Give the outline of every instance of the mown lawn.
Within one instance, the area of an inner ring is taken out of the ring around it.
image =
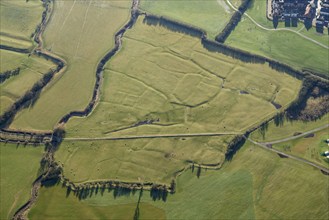
[[[294,33],[287,31],[272,31],[264,30],[257,26],[248,18],[245,15],[242,20],[235,29],[226,41],[225,43],[231,46],[239,48],[254,53],[278,60],[299,69],[307,68],[324,74],[328,74],[329,65],[328,60],[329,59],[328,50],[308,40],[301,37]],[[266,1],[253,1],[253,4],[251,8],[247,10],[247,14],[251,16],[256,22],[267,28],[273,28],[273,25],[271,21],[267,20],[266,15]],[[289,28],[292,30],[299,31],[303,34],[319,42],[328,46],[329,44],[329,36],[325,34],[321,35],[315,33],[315,29],[313,28],[308,31],[302,28],[303,24],[299,23],[297,28]],[[281,23],[277,28],[283,28],[285,24]]]
[[[209,37],[214,39],[217,34],[223,29],[231,17],[233,12],[224,0],[206,0],[194,1],[184,0],[180,1],[172,0],[142,0],[141,3],[140,8],[145,11],[154,14],[164,16],[204,29],[207,33]]]
[[[105,70],[100,103],[88,118],[72,118],[67,125],[67,137],[90,137],[116,135],[129,135],[187,133],[214,132],[229,132],[240,133],[278,112],[270,101],[278,103],[284,107],[292,101],[296,96],[300,87],[300,81],[286,74],[280,73],[271,69],[267,65],[244,63],[221,54],[208,51],[201,44],[200,39],[179,33],[170,31],[164,27],[147,25],[141,16],[132,30],[128,31],[123,39],[123,48],[108,64]]]
[[[237,154],[234,158],[218,171],[202,170],[201,175],[198,179],[195,172],[188,170],[177,179],[177,191],[174,195],[169,194],[165,202],[161,200],[153,201],[148,191],[144,191],[139,208],[140,214],[140,219],[261,219],[327,219],[329,215],[328,208],[328,176],[324,175],[318,170],[311,167],[289,159],[284,159],[273,153],[247,143]],[[51,188],[42,188],[39,199],[36,205],[31,211],[29,217],[33,219],[51,219],[78,218],[82,216],[110,218],[131,218],[137,206],[139,192],[114,198],[114,191],[95,194],[87,199],[79,201],[72,193],[66,198],[66,190],[59,186]]]
[[[29,146],[25,147],[21,145],[11,144],[7,144],[0,142],[0,168],[1,172],[0,177],[1,181],[0,182],[0,197],[1,201],[0,206],[0,219],[11,219],[12,215],[29,199],[33,181],[37,178],[37,173],[39,168],[42,155],[44,151],[43,147],[33,147]]]
[[[42,58],[35,56],[36,55],[28,56],[27,54],[23,54],[4,50],[0,50],[0,59],[1,63],[0,72],[2,73],[9,70],[13,70],[17,68],[21,68],[19,74],[11,77],[2,83],[0,85],[1,94],[0,95],[0,99],[1,103],[0,108],[0,115],[10,107],[13,103],[27,92],[37,81],[41,79],[43,74],[47,73],[51,69],[56,67],[55,64]]]
[[[67,61],[67,67],[66,71],[55,79],[50,88],[43,92],[34,106],[19,113],[12,124],[12,128],[43,130],[48,130],[52,129],[62,116],[71,111],[84,109],[87,105],[91,98],[95,80],[96,67],[99,61],[105,53],[114,47],[114,34],[129,18],[130,1],[55,1],[53,16],[46,29],[44,34],[45,48],[62,57]]]
[[[41,18],[43,10],[42,2],[39,0],[28,0],[30,1],[22,0],[17,0],[13,1],[9,0],[1,0],[0,5],[0,18],[1,24],[0,43],[6,45],[16,47],[24,48],[28,48],[32,46],[31,35],[35,30],[38,24],[41,22]]]

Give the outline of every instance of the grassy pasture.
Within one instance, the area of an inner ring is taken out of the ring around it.
[[[328,177],[312,167],[287,159],[283,159],[272,153],[248,143],[237,153],[234,159],[218,171],[202,170],[200,178],[196,177],[195,171],[188,170],[178,177],[177,184],[177,193],[168,196],[166,202],[160,201],[153,201],[148,192],[144,191],[140,205],[140,219],[265,219],[327,219],[329,214],[328,209]],[[114,198],[112,191],[97,194],[80,201],[72,194],[66,197],[66,190],[59,185],[52,188],[42,188],[39,199],[28,216],[32,219],[50,219],[77,218],[81,216],[124,219],[133,216],[134,211],[133,207],[137,206],[139,192],[125,196]]]
[[[1,102],[0,111],[0,115],[12,104],[34,85],[47,71],[56,66],[53,63],[42,58],[38,57],[34,55],[28,56],[28,55],[4,50],[0,50],[0,57],[1,63],[0,72],[3,72],[7,70],[12,70],[18,67],[21,69],[19,75],[7,79],[4,83],[0,84],[0,91],[1,89],[0,98]]]
[[[321,119],[314,121],[308,122],[304,122],[300,120],[295,120],[291,121],[287,120],[284,121],[283,125],[275,125],[274,121],[269,122],[269,123],[264,136],[262,134],[259,130],[254,131],[250,136],[253,140],[262,142],[271,141],[277,140],[293,136],[295,132],[307,132],[307,131],[315,129],[324,125],[328,124],[329,118],[329,114],[325,114]]]
[[[138,199],[139,192],[130,197],[119,197],[114,200],[111,193],[105,192],[103,196],[97,195],[97,199],[92,197],[87,200],[80,201],[71,194],[70,196],[66,197],[66,189],[60,186],[49,188],[41,188],[40,192],[40,196],[36,205],[29,213],[29,219],[71,219],[133,219]],[[157,219],[165,219],[165,212],[151,204],[140,203],[140,209],[148,211],[140,214],[140,219],[152,219],[155,215]],[[53,198],[47,202],[46,202],[46,198]]]
[[[184,0],[180,1],[174,0],[142,0],[140,7],[144,11],[158,15],[165,16],[204,29],[207,33],[209,37],[214,39],[217,34],[223,29],[231,17],[233,13],[232,9],[226,4],[225,0],[204,0],[194,1]]]
[[[132,29],[128,31],[123,39],[123,48],[108,64],[105,71],[100,102],[92,114],[86,118],[72,118],[67,125],[68,136],[79,137],[83,136],[92,137],[110,135],[134,135],[168,133],[231,132],[242,132],[273,114],[277,111],[270,101],[274,101],[284,106],[291,102],[295,98],[300,86],[300,81],[288,75],[274,71],[266,65],[244,63],[218,53],[212,53],[203,48],[199,39],[179,33],[170,31],[162,27],[145,25],[141,17]],[[133,126],[147,120],[155,120],[153,124]],[[241,90],[250,94],[240,94]]]
[[[39,0],[31,0],[27,1],[23,0],[1,0],[0,5],[0,15],[1,25],[0,38],[1,44],[3,44],[11,46],[27,48],[32,46],[32,42],[30,40],[31,35],[35,30],[37,25],[41,22],[41,18],[43,10],[42,2]]]
[[[248,18],[244,16],[242,20],[232,33],[227,39],[226,44],[254,53],[278,60],[299,69],[306,68],[311,69],[328,75],[329,64],[328,61],[328,50],[308,40],[301,37],[294,33],[286,31],[270,31],[264,30],[258,27]],[[247,12],[256,22],[265,27],[269,28],[273,28],[272,22],[266,19],[266,1],[253,1],[253,5]],[[314,28],[308,31],[306,29],[302,29],[303,25],[300,22],[298,28],[289,28],[299,32],[315,40],[328,46],[329,44],[329,38],[327,34],[322,35],[316,34]],[[278,28],[281,28],[285,25],[281,22]]]
[[[128,20],[131,1],[55,1],[54,9],[54,13],[45,31],[44,38],[46,48],[66,59],[68,66],[66,70],[50,88],[42,93],[40,97],[33,107],[22,111],[15,119],[12,125],[13,128],[17,128],[41,130],[50,130],[59,120],[64,115],[70,111],[84,109],[87,105],[91,98],[95,80],[96,66],[103,55],[114,46],[114,33]]]
[[[314,133],[315,137],[302,138],[278,144],[275,144],[273,147],[294,155],[304,158],[319,164],[326,167],[329,167],[329,160],[327,159],[323,156],[321,154],[329,150],[329,148],[326,142],[327,139],[329,139],[329,129],[324,129],[324,130]]]
[[[221,137],[204,137],[182,138],[139,139],[135,140],[105,141],[73,141],[75,142],[64,141],[55,156],[57,161],[64,167],[64,175],[72,181],[77,182],[84,182],[99,179],[115,179],[132,182],[155,182],[169,185],[176,172],[190,164],[186,161],[193,161],[200,164],[219,164],[223,163],[225,158],[226,146],[233,136],[223,136]]]
[[[0,179],[1,179],[0,184],[0,197],[1,201],[0,210],[0,219],[10,219],[17,209],[25,203],[29,198],[32,185],[33,181],[37,178],[37,172],[39,168],[39,163],[41,159],[43,152],[43,147],[23,147],[22,145],[18,146],[13,144],[5,144],[0,141],[0,168],[1,172]]]

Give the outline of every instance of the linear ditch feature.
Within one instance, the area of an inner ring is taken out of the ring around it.
[[[101,85],[101,80],[103,76],[103,72],[105,64],[121,49],[122,43],[122,38],[125,32],[133,26],[139,15],[138,4],[139,6],[139,0],[133,0],[132,3],[130,20],[115,34],[115,47],[106,54],[97,65],[96,76],[96,80],[93,92],[93,95],[91,100],[87,106],[83,111],[72,111],[67,114],[61,118],[58,124],[66,124],[72,116],[73,117],[84,117],[89,115],[94,108],[99,98],[100,91]]]
[[[48,143],[51,138],[52,133],[48,132],[31,132],[18,130],[8,129],[7,128],[10,124],[18,112],[34,103],[38,98],[43,88],[47,86],[54,76],[58,73],[65,70],[66,66],[66,61],[52,53],[43,49],[42,35],[48,23],[53,11],[52,2],[51,0],[41,0],[45,9],[42,14],[42,18],[40,23],[33,34],[33,41],[38,45],[33,49],[26,49],[16,48],[4,45],[0,45],[0,49],[17,52],[25,54],[29,54],[33,53],[46,59],[46,60],[50,60],[57,65],[56,69],[44,74],[43,78],[34,84],[31,90],[26,93],[12,105],[10,109],[0,116],[0,142],[21,143],[34,145],[38,145]]]
[[[56,69],[47,72],[43,76],[39,81],[34,84],[32,88],[28,91],[21,97],[7,110],[0,116],[0,126],[1,132],[7,128],[11,123],[14,118],[19,111],[30,106],[31,105],[36,102],[43,88],[48,85],[48,84],[57,73],[64,69],[65,65],[65,61],[62,59],[46,51],[42,48],[43,44],[42,39],[42,35],[48,22],[53,10],[50,5],[52,2],[48,0],[42,0],[45,9],[43,13],[41,23],[37,27],[34,34],[33,39],[37,44],[36,48],[31,51],[27,49],[22,49],[10,47],[4,45],[0,45],[0,49],[3,49],[23,53],[33,53],[46,59],[51,61],[57,65]]]
[[[0,73],[0,84],[4,83],[4,82],[12,77],[19,75],[20,71],[20,68],[19,67],[12,70],[9,70],[5,71],[2,73]]]
[[[30,209],[33,206],[37,199],[42,183],[50,179],[54,178],[58,178],[62,172],[60,167],[59,166],[55,161],[54,157],[54,153],[56,150],[56,145],[61,143],[54,143],[54,141],[52,141],[53,143],[48,144],[46,147],[46,151],[40,163],[41,163],[41,168],[40,166],[41,173],[33,183],[32,186],[31,192],[31,196],[27,202],[16,211],[12,219],[15,220],[22,220],[27,219],[27,216]]]
[[[122,35],[130,28],[131,28],[140,14],[144,14],[150,18],[152,16],[138,10],[139,0],[133,0],[131,10],[131,17],[128,23],[115,34],[115,47],[104,56],[97,66],[96,75],[96,81],[93,93],[92,99],[86,108],[82,111],[73,111],[62,117],[58,124],[63,126],[70,118],[75,116],[84,117],[91,113],[99,97],[102,75],[105,64],[120,50],[122,43]],[[304,78],[307,73],[298,71],[289,66],[267,58],[234,48],[230,47],[218,42],[207,39],[206,34],[203,30],[200,37],[203,46],[210,51],[218,52],[243,61],[247,62],[264,63],[268,62],[271,68],[275,69],[281,72],[285,72],[300,79]],[[62,171],[54,159],[54,154],[57,146],[50,144],[43,159],[47,165],[44,173],[37,178],[33,184],[32,191],[32,196],[27,203],[20,208],[14,215],[14,219],[25,219],[28,212],[37,199],[38,192],[44,179],[51,178],[51,176],[59,178],[67,183],[68,183],[68,188],[77,187],[71,183],[62,175]],[[177,29],[177,25],[189,35],[189,26],[172,20],[161,17],[163,21],[167,21],[171,26]],[[36,41],[41,48],[42,45],[41,32],[45,27],[45,23],[40,29],[40,31],[35,36]],[[96,181],[84,184],[82,189],[88,185],[86,184],[102,184],[99,182]],[[152,185],[151,189],[155,188],[163,190],[163,186],[158,185],[154,187]],[[199,35],[199,29],[194,27],[194,35]],[[51,56],[46,53],[42,53],[39,47],[39,51],[42,56]],[[132,183],[123,183],[128,184],[127,188],[133,186]],[[245,134],[247,134],[252,130],[259,128],[260,126],[251,129]],[[174,191],[174,186],[170,186],[169,190]],[[110,185],[110,181],[105,181],[105,185]],[[166,26],[166,22],[162,22],[162,26]],[[58,139],[52,135],[52,140]],[[63,60],[53,57],[52,58],[61,61]],[[50,9],[46,6],[46,12]],[[153,15],[157,19],[160,17]],[[65,61],[62,62],[64,67]],[[75,190],[79,191],[79,187]],[[173,30],[167,26],[168,29]],[[114,187],[117,187],[117,183]]]
[[[30,209],[36,201],[38,196],[39,190],[44,181],[56,179],[65,179],[62,175],[63,172],[61,168],[56,162],[54,158],[54,154],[63,139],[65,132],[59,125],[59,128],[54,130],[52,134],[50,143],[46,145],[46,152],[41,161],[41,168],[43,171],[41,175],[33,182],[31,193],[31,198],[21,207],[17,210],[13,217],[14,220],[27,219],[27,216]],[[129,22],[122,27],[115,35],[115,47],[105,55],[97,66],[96,75],[96,81],[92,99],[84,111],[73,111],[66,115],[60,120],[59,124],[65,124],[72,116],[86,116],[91,112],[95,105],[100,93],[100,88],[103,69],[106,62],[118,52],[122,45],[122,37],[126,30],[132,27],[139,15],[138,6],[140,0],[132,0],[131,15]],[[38,46],[36,53],[53,61],[58,64],[56,71],[59,72],[64,67],[65,61],[42,51],[42,40],[41,36],[51,15],[53,9],[48,5],[52,2],[48,0],[43,0],[45,8],[45,10],[42,16],[42,20],[41,25],[37,27],[36,33],[34,39]],[[11,117],[10,119],[18,112],[16,111]],[[9,132],[16,133],[16,131],[7,131]],[[2,125],[0,117],[0,127]],[[6,125],[10,120],[6,120]],[[43,134],[46,136],[50,134]],[[44,85],[39,91],[45,86]]]

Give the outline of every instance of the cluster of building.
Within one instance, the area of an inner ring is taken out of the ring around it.
[[[317,31],[322,33],[323,32],[323,28],[326,27],[328,28],[328,35],[329,33],[329,0],[317,0],[318,2],[318,4],[316,16],[316,27]]]
[[[280,21],[284,21],[286,26],[290,26],[297,27],[298,21],[303,21],[307,25],[311,26],[315,26],[317,31],[323,33],[324,27],[329,28],[329,0],[271,0],[271,16],[275,22],[275,20]]]

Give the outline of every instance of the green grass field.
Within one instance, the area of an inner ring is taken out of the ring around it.
[[[244,16],[242,20],[229,37],[226,42],[228,45],[246,50],[252,53],[258,54],[275,59],[299,69],[305,68],[314,70],[321,73],[328,74],[329,65],[327,61],[328,59],[328,50],[312,42],[301,37],[294,33],[286,31],[268,31],[256,26],[251,20]],[[268,20],[267,21],[265,8],[266,6],[266,1],[254,1],[252,8],[247,10],[247,13],[258,23],[267,28],[273,28],[272,22]],[[314,28],[308,31],[301,28],[304,26],[300,23],[298,28],[289,28],[297,31],[319,42],[328,46],[329,44],[329,38],[327,34],[322,35],[316,34]],[[281,24],[278,28],[282,28],[285,24]]]
[[[155,182],[169,185],[176,172],[183,169],[190,164],[188,161],[193,161],[199,164],[221,164],[224,162],[226,149],[228,143],[234,136],[223,136],[221,137],[204,137],[182,138],[168,138],[146,139],[129,140],[111,141],[107,140],[103,141],[64,141],[55,156],[57,162],[63,166],[65,176],[74,182],[85,182],[100,179],[106,180],[108,179],[132,182]]]
[[[54,154],[55,161],[62,167],[64,177],[77,184],[105,180],[128,182],[164,184],[168,187],[174,178],[177,184],[175,193],[167,195],[165,199],[154,199],[146,189],[141,197],[140,191],[116,196],[117,190],[98,189],[81,201],[60,183],[55,186],[41,186],[36,202],[28,213],[29,219],[133,219],[139,206],[139,219],[310,219],[328,220],[329,216],[329,177],[310,165],[280,156],[247,141],[229,162],[224,160],[227,147],[235,135],[243,133],[286,108],[296,98],[301,87],[301,81],[287,74],[275,71],[266,64],[247,63],[204,48],[200,39],[182,33],[170,31],[163,26],[147,24],[141,14],[133,27],[124,34],[120,51],[106,64],[101,83],[101,93],[95,108],[88,117],[74,117],[65,125],[66,137]],[[96,77],[96,67],[101,58],[114,47],[114,35],[130,18],[131,1],[78,0],[70,1],[52,1],[54,11],[43,35],[43,48],[66,60],[67,67],[47,85],[35,103],[17,114],[10,128],[41,131],[52,130],[62,116],[73,110],[83,110],[91,99]],[[245,16],[227,40],[225,44],[278,60],[299,69],[308,68],[328,75],[328,50],[287,31],[268,31],[260,29]],[[0,219],[9,219],[29,199],[33,182],[37,177],[44,148],[0,143]],[[141,0],[140,7],[143,11],[177,20],[206,30],[212,40],[225,26],[234,12],[227,4],[226,0],[179,1],[175,0]],[[53,63],[37,56],[0,50],[0,73],[20,67],[22,72],[0,84],[0,115],[20,97],[51,68],[56,68]],[[0,44],[22,48],[32,48],[31,34],[41,20],[43,6],[40,0],[0,0],[1,23]],[[315,132],[315,137],[303,138],[274,145],[272,147],[327,167],[328,163],[321,154],[329,149],[324,140],[328,139],[329,129]],[[269,122],[264,136],[258,129],[250,135],[251,139],[259,142],[275,140],[293,136],[297,132],[305,132],[327,124],[329,119],[329,114],[314,122],[288,121],[277,127],[273,121]],[[246,13],[266,28],[272,28],[272,23],[265,18],[266,0],[254,0],[253,5]],[[298,28],[291,29],[328,46],[328,36],[314,34],[314,28],[307,32],[300,24]],[[132,139],[112,140],[100,140],[96,138],[120,137],[139,136]],[[204,167],[199,171],[197,165],[192,170],[191,163],[200,164]],[[238,7],[242,0],[232,0],[232,4]],[[176,135],[180,137],[154,137],[158,135]],[[205,133],[216,133],[218,136],[201,136]],[[181,137],[186,134],[200,135],[196,137]],[[281,109],[276,109],[275,104],[282,105]],[[83,137],[89,140],[76,140]]]
[[[7,144],[0,142],[0,168],[1,172],[0,179],[1,179],[0,184],[0,197],[1,201],[0,206],[0,219],[10,219],[17,209],[27,202],[30,197],[30,194],[33,181],[37,178],[37,173],[40,165],[40,161],[44,150],[42,147],[33,147],[29,146],[25,147],[21,145],[17,146],[16,144]]]
[[[328,128],[321,131],[314,133],[315,136],[313,137],[302,138],[273,145],[273,148],[275,148],[290,154],[298,156],[314,162],[323,166],[329,168],[329,160],[327,159],[323,156],[321,154],[329,150],[328,144],[326,142],[327,139],[329,139],[329,130]]]
[[[284,138],[291,137],[297,132],[306,132],[328,124],[329,120],[329,114],[325,114],[321,119],[314,121],[309,122],[305,122],[300,120],[295,120],[291,121],[287,120],[284,121],[283,125],[275,125],[274,121],[269,122],[268,127],[265,132],[265,136],[264,137],[261,131],[259,130],[254,131],[250,136],[253,140],[261,142],[272,141],[282,139]]]
[[[238,153],[233,160],[218,171],[202,170],[200,178],[196,177],[195,171],[188,170],[179,177],[177,183],[177,192],[173,195],[168,195],[166,202],[160,201],[153,201],[148,192],[144,191],[139,208],[140,214],[140,219],[259,219],[327,219],[329,215],[328,208],[328,176],[323,175],[320,171],[309,166],[301,164],[289,159],[284,159],[273,153],[247,143]],[[60,186],[50,188],[42,188],[39,199],[29,215],[29,219],[48,219],[79,218],[85,217],[90,218],[102,218],[131,219],[137,206],[139,191],[129,196],[113,197],[113,191],[101,193],[80,201],[72,193],[66,198],[66,190]]]
[[[19,67],[20,71],[19,75],[13,76],[5,81],[5,82],[0,84],[0,88],[1,92],[0,97],[1,104],[0,109],[0,115],[9,108],[12,104],[29,90],[38,80],[42,78],[42,75],[48,72],[51,68],[55,69],[55,64],[42,58],[35,56],[36,55],[28,56],[27,54],[23,54],[4,50],[0,50],[0,58],[1,64],[0,71],[1,73],[6,71],[15,69]]]
[[[38,100],[33,107],[25,110],[18,114],[11,127],[16,128],[40,130],[48,130],[52,129],[62,116],[73,110],[77,110],[84,109],[87,105],[91,98],[95,80],[95,75],[97,63],[107,51],[114,47],[114,34],[128,19],[131,2],[127,1],[55,1],[54,9],[54,13],[47,27],[44,35],[45,47],[54,53],[66,59],[68,65],[66,70],[62,75],[57,77],[51,87],[47,91],[43,92]]]
[[[233,14],[233,10],[228,6],[224,0],[206,0],[194,1],[184,0],[180,1],[172,0],[142,0],[141,3],[140,8],[145,11],[154,14],[168,17],[194,26],[199,27],[205,30],[210,38],[214,39],[217,34],[223,29]]]
[[[39,0],[28,0],[30,1],[22,0],[14,0],[16,1],[8,0],[1,0],[0,5],[0,17],[1,23],[0,42],[5,45],[22,48],[28,48],[32,46],[31,35],[35,30],[37,26],[41,21],[41,17],[43,10],[42,2]]]
[[[129,135],[187,133],[214,132],[242,132],[278,112],[269,101],[274,101],[284,106],[288,104],[295,98],[300,87],[300,81],[288,75],[274,71],[266,65],[244,63],[218,53],[212,53],[203,48],[200,39],[168,30],[163,27],[145,25],[142,16],[132,29],[128,31],[123,39],[123,49],[107,64],[104,77],[101,100],[91,115],[86,118],[72,118],[67,125],[67,135],[71,137],[90,137],[114,135]],[[147,120],[154,120],[153,124],[133,126]],[[244,90],[249,94],[240,94]]]

